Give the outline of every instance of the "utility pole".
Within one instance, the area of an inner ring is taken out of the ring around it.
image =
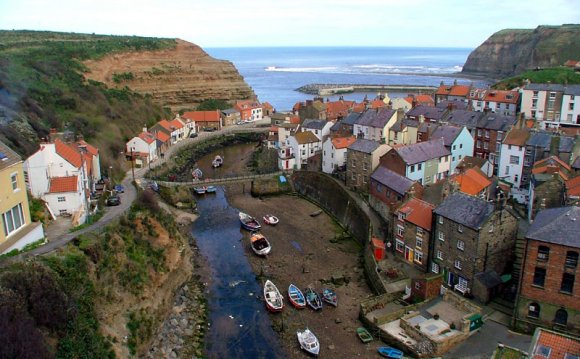
[[[133,182],[135,181],[134,164],[133,147],[131,147],[131,164],[132,176]]]

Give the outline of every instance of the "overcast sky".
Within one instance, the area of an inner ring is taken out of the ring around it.
[[[565,23],[580,23],[580,0],[444,0],[210,0],[0,0],[0,29],[19,29],[180,38],[205,47],[284,46],[395,46],[476,47],[496,31],[506,28],[534,28],[539,25],[559,25]]]

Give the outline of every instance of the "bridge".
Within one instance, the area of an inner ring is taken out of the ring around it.
[[[286,176],[292,173],[292,171],[279,171],[271,173],[250,175],[231,177],[213,178],[209,178],[201,180],[185,182],[159,181],[156,180],[157,184],[168,187],[185,186],[197,187],[198,186],[225,185],[237,183],[250,182],[257,179],[270,178],[276,177],[281,175]]]

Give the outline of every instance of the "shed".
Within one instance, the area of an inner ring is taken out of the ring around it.
[[[373,249],[373,255],[374,253],[375,260],[379,261],[383,259],[385,255],[385,242],[375,237],[371,238]]]

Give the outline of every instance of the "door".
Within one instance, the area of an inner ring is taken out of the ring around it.
[[[413,262],[414,256],[413,248],[412,250],[409,246],[405,246],[405,259],[410,262]]]
[[[448,283],[447,281],[448,286],[452,287],[454,286],[455,276],[452,272],[448,272]]]

